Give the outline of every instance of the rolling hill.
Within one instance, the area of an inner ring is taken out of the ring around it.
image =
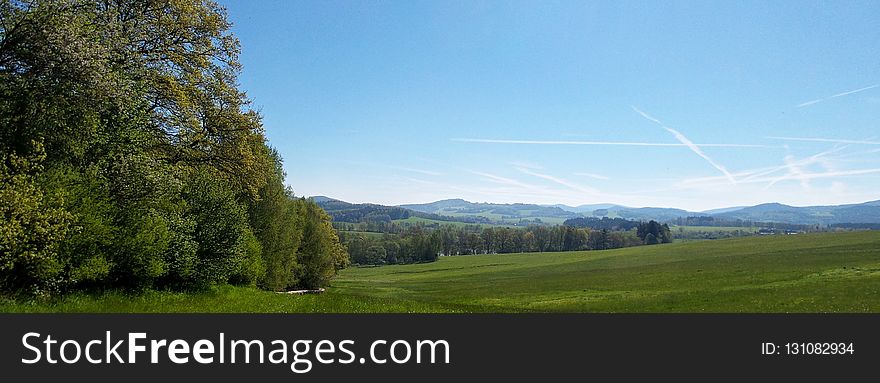
[[[738,220],[770,223],[768,222],[804,225],[871,224],[880,224],[880,200],[862,203],[832,206],[814,206],[798,207],[775,203],[770,203],[751,206],[743,206],[715,209],[702,212],[695,212],[671,208],[654,208],[650,207],[634,208],[608,204],[602,205],[585,205],[574,207],[559,204],[554,206],[574,212],[579,212],[585,216],[608,217],[612,218],[616,217],[635,220],[649,220],[670,221],[680,218],[704,216],[728,220]],[[584,207],[598,207],[590,211],[586,211]]]
[[[687,217],[709,217],[733,221],[738,220],[762,223],[779,223],[801,225],[834,225],[851,224],[880,225],[880,201],[833,206],[814,206],[798,207],[775,203],[769,203],[752,206],[724,208],[701,212],[696,212],[672,208],[646,207],[629,207],[611,204],[597,204],[576,206],[558,205],[476,203],[460,199],[450,199],[422,204],[409,204],[397,206],[387,206],[372,204],[354,204],[318,195],[313,199],[338,221],[355,222],[366,217],[396,220],[412,217],[441,221],[490,224],[560,224],[568,219],[581,217],[618,218],[640,221],[654,220],[668,222]]]
[[[459,199],[450,199],[424,204],[399,205],[400,207],[416,211],[443,216],[457,217],[470,216],[484,217],[502,222],[537,219],[541,222],[550,221],[555,221],[579,217],[578,213],[567,211],[558,207],[519,203],[513,204],[475,203]]]
[[[712,215],[721,218],[748,220],[759,222],[778,222],[798,224],[832,224],[855,223],[880,223],[880,201],[873,201],[860,204],[855,204],[835,206],[821,206],[797,207],[774,203],[764,204],[743,208],[736,210]]]
[[[468,215],[456,217],[446,216],[395,206],[387,206],[375,204],[355,204],[323,196],[310,197],[332,217],[333,222],[341,222],[354,223],[372,221],[376,222],[409,221],[417,218],[422,222],[426,221],[449,222],[457,222],[473,224],[492,224],[490,218],[473,215]]]

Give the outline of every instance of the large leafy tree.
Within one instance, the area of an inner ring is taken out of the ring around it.
[[[211,283],[256,283],[276,290],[303,283],[324,284],[342,263],[337,238],[328,236],[315,243],[305,232],[323,234],[326,217],[297,206],[285,185],[278,155],[267,147],[259,114],[251,109],[248,97],[237,87],[239,42],[232,34],[225,10],[210,0],[0,0],[0,158],[2,162],[0,245],[0,280],[6,290],[32,285],[44,290],[59,286],[199,286]],[[311,262],[328,256],[331,262]]]
[[[21,2],[4,0],[0,12],[0,107],[4,125],[3,150],[29,151],[32,141],[45,141],[49,160],[69,162],[79,165],[100,162],[109,155],[130,155],[130,149],[136,148],[166,165],[203,165],[217,170],[216,174],[235,184],[241,190],[256,195],[271,167],[262,149],[264,138],[258,114],[248,109],[249,101],[237,85],[239,43],[229,31],[230,25],[222,8],[210,1],[180,0],[126,0],[104,1],[67,0]]]
[[[330,216],[313,201],[300,200],[300,205],[303,212],[303,229],[304,235],[299,251],[300,256],[299,283],[304,287],[313,289],[327,284],[331,278],[335,275],[336,271],[348,265],[348,255],[343,247],[339,242],[337,235],[330,222]]]

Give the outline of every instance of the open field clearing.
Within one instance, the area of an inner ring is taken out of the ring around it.
[[[198,293],[149,292],[140,294],[112,292],[99,295],[81,293],[51,302],[1,302],[0,311],[112,312],[880,312],[880,231],[758,237],[637,247],[603,251],[513,254],[445,257],[434,263],[345,269],[324,294],[295,296],[261,291],[250,288],[225,286]]]

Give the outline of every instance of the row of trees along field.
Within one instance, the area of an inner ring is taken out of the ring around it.
[[[259,115],[251,109],[247,96],[237,87],[239,43],[232,33],[224,10],[212,2],[200,0],[119,0],[107,1],[72,0],[2,1],[0,8],[0,205],[0,288],[4,293],[45,295],[84,288],[198,288],[222,283],[253,284],[272,290],[320,287],[349,260],[332,227],[328,215],[313,202],[295,198],[285,186],[280,156],[267,145]]]
[[[607,228],[580,228],[567,225],[547,226],[533,226],[525,228],[493,227],[482,228],[475,225],[442,225],[434,229],[427,229],[420,225],[412,225],[393,234],[387,233],[380,235],[340,231],[340,237],[347,243],[352,262],[363,265],[396,264],[433,261],[440,255],[459,255],[592,250],[601,250],[672,242],[669,226],[654,221],[646,222],[627,221],[633,225],[627,229],[611,230]]]

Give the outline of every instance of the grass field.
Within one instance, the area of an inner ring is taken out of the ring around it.
[[[136,294],[73,295],[56,302],[0,302],[0,311],[117,312],[155,312],[170,311],[193,312],[880,312],[880,232],[860,232],[756,237],[647,246],[604,251],[443,257],[436,263],[347,269],[342,272],[325,294],[300,296],[281,295],[247,288],[224,287],[208,292],[194,294],[159,292]]]
[[[687,232],[736,232],[740,231],[753,233],[760,229],[759,227],[743,227],[713,226],[679,226],[673,225],[669,228],[674,232],[680,231]]]

